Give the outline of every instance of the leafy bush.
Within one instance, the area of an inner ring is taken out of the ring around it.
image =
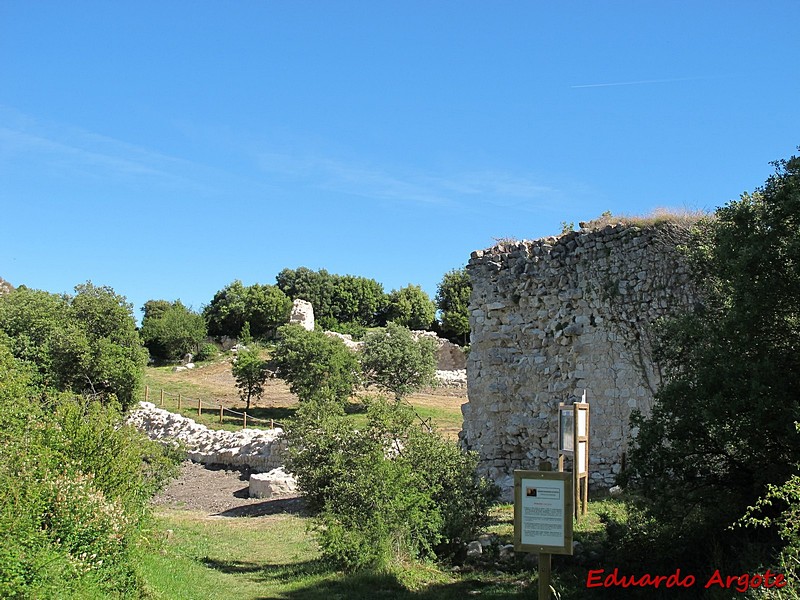
[[[739,524],[748,527],[777,527],[779,535],[785,545],[777,559],[774,571],[783,574],[788,582],[797,582],[800,575],[800,474],[794,473],[783,485],[769,485],[766,495],[759,499],[754,506],[748,508]],[[800,588],[782,590],[780,597],[794,600],[800,598]],[[794,423],[799,433],[800,433],[800,424]],[[800,465],[796,465],[797,471],[800,472]]]
[[[786,482],[796,472],[800,451],[792,426],[800,412],[797,390],[800,384],[800,294],[800,156],[776,164],[776,171],[761,188],[717,210],[715,218],[698,222],[687,250],[703,296],[691,313],[670,321],[663,328],[658,352],[664,379],[650,415],[633,414],[632,425],[640,430],[630,449],[627,481],[635,488],[647,514],[661,524],[670,524],[671,545],[675,550],[716,552],[732,562],[731,569],[750,570],[780,541],[776,530],[754,533],[728,527],[773,486]]]
[[[323,554],[338,566],[349,570],[382,567],[404,559],[451,555],[486,522],[490,503],[496,498],[496,487],[475,475],[476,455],[462,451],[454,444],[415,424],[414,410],[402,403],[390,403],[380,397],[367,400],[367,425],[357,430],[336,405],[312,402],[302,406],[288,432],[290,452],[289,468],[298,476],[298,482],[312,509],[317,511],[317,530]]]
[[[141,331],[142,338],[152,357],[163,360],[176,360],[190,352],[196,352],[207,333],[205,321],[202,316],[191,311],[178,300],[164,307],[159,303],[157,312],[147,308],[153,306],[154,301],[150,301],[144,305],[144,315]]]
[[[359,340],[363,338],[367,331],[367,327],[355,322],[348,322],[342,323],[331,317],[324,317],[316,319],[316,328],[323,331],[332,331],[343,334],[349,334],[355,340]]]
[[[33,368],[11,355],[8,338],[0,337],[0,453],[5,458],[0,463],[0,597],[11,598],[124,597],[137,597],[137,584],[130,549],[148,515],[148,500],[177,466],[177,458],[129,427],[120,427],[118,410],[93,400],[75,399],[71,395],[47,393],[36,385]]]
[[[408,328],[390,322],[384,330],[371,332],[367,335],[360,353],[361,366],[367,383],[376,385],[379,389],[393,393],[398,400],[409,394],[435,382],[436,361],[435,356],[436,346],[434,340],[423,336],[416,340]]]
[[[219,350],[215,344],[211,343],[205,343],[200,346],[195,357],[199,361],[204,361],[211,360],[215,358],[219,355]]]
[[[398,290],[393,290],[388,296],[388,302],[385,311],[385,322],[393,322],[413,330],[430,330],[435,320],[436,306],[424,290],[419,286],[411,284]]]
[[[360,367],[355,354],[348,349],[340,339],[330,337],[319,331],[308,331],[296,324],[283,326],[279,330],[279,340],[271,356],[277,368],[277,374],[288,382],[291,390],[302,400],[334,400],[344,404],[353,393],[360,380]]]
[[[34,365],[38,372],[37,383],[43,386],[76,393],[87,393],[105,401],[112,401],[115,397],[125,408],[133,403],[141,386],[142,371],[147,359],[147,352],[143,347],[133,319],[132,306],[110,288],[93,286],[90,282],[76,286],[75,296],[63,296],[26,288],[22,286],[10,293],[0,296],[0,331],[8,335],[10,347],[15,356]]]
[[[209,333],[214,336],[224,336],[235,337],[239,335],[245,323],[249,322],[253,337],[260,339],[271,338],[279,326],[287,322],[291,310],[292,302],[277,286],[257,284],[245,287],[240,280],[236,280],[215,294],[211,302],[203,308],[203,315],[206,320]]]

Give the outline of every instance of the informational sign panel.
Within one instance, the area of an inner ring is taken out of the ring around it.
[[[514,524],[515,550],[531,552],[557,554],[572,554],[573,521],[572,517],[573,509],[572,475],[568,473],[516,470],[514,474],[515,482]]]

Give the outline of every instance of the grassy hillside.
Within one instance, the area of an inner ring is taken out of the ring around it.
[[[245,405],[239,398],[231,372],[229,359],[224,359],[200,365],[194,369],[174,373],[171,367],[146,367],[145,382],[149,389],[149,400],[161,407],[163,390],[163,409],[181,413],[212,428],[235,429],[242,426],[242,417],[225,412],[222,423],[219,422],[219,406],[242,413]],[[416,409],[422,419],[429,419],[439,430],[452,439],[456,439],[462,424],[461,405],[467,401],[466,391],[447,388],[436,388],[409,396],[408,400]],[[280,424],[293,415],[299,405],[297,397],[290,392],[286,383],[279,379],[269,379],[265,387],[265,393],[261,399],[252,403],[248,416],[248,427],[268,427],[267,421],[272,420]],[[358,402],[354,398],[350,413],[355,420],[362,419]],[[198,400],[202,401],[202,411],[198,417]],[[181,395],[181,408],[178,410],[178,399]]]

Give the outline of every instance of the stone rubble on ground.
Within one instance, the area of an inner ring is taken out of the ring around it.
[[[326,336],[339,339],[343,342],[348,349],[354,352],[357,352],[363,347],[364,343],[363,341],[353,341],[351,334],[343,334],[338,332],[330,331],[325,330],[324,333]]]
[[[466,369],[462,369],[458,370],[436,370],[436,379],[439,385],[443,387],[465,387],[467,383],[467,374]]]
[[[182,443],[187,450],[188,458],[196,462],[208,465],[215,464],[229,465],[235,467],[248,467],[254,471],[265,472],[281,467],[285,463],[286,441],[282,436],[283,430],[279,428],[265,430],[259,429],[244,429],[236,431],[213,430],[187,417],[157,408],[153,403],[140,402],[139,407],[128,415],[126,422],[141,430],[152,439],[167,443]]]
[[[296,478],[281,466],[266,473],[258,473],[251,475],[249,482],[249,497],[256,498],[270,499],[276,497],[296,494],[297,490],[297,482]]]

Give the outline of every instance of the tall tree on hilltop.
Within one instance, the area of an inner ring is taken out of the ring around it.
[[[394,290],[390,293],[385,315],[386,322],[393,322],[413,330],[430,330],[435,318],[436,306],[427,294],[420,286],[410,284],[398,290]]]
[[[469,343],[470,326],[469,321],[469,304],[472,288],[471,281],[465,268],[450,270],[443,277],[437,288],[436,301],[437,307],[441,313],[441,320],[442,330],[445,336],[452,341],[464,345]]]
[[[238,336],[245,322],[249,322],[253,338],[271,338],[279,326],[287,322],[291,309],[291,301],[277,286],[257,284],[245,287],[240,280],[236,280],[215,294],[214,299],[202,310],[210,335],[234,337]]]

